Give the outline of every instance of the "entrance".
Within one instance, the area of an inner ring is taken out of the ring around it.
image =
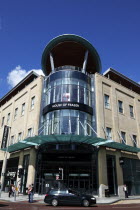
[[[49,188],[59,188],[57,187],[69,188],[77,190],[81,192],[84,192],[97,194],[97,158],[96,151],[94,151],[94,148],[92,149],[85,145],[78,145],[70,146],[69,144],[69,150],[67,147],[68,145],[63,146],[63,150],[61,150],[61,146],[59,144],[59,149],[58,149],[54,151],[52,148],[45,152],[40,148],[38,155],[37,169],[35,186],[36,190],[39,194],[43,194],[46,193]],[[57,180],[57,176],[59,171],[59,168],[63,168],[63,180]],[[65,151],[64,153],[64,149],[65,147]]]
[[[109,193],[113,195],[117,195],[117,184],[116,169],[116,161],[115,156],[111,155],[107,155],[107,173],[108,181]]]

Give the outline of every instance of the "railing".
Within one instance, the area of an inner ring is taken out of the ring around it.
[[[54,71],[50,73],[47,77],[48,77],[52,74],[59,71],[70,70],[82,72],[82,68],[80,67],[75,66],[65,65],[66,66],[61,66],[54,69]],[[85,74],[90,77],[91,77],[91,73],[90,75],[89,73],[85,71],[85,73],[83,74]]]

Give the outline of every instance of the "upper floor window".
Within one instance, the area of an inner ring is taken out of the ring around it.
[[[10,113],[8,113],[7,118],[7,125],[9,123],[10,117]]]
[[[134,111],[133,106],[129,105],[130,113],[130,117],[134,117]]]
[[[21,141],[22,139],[22,133],[21,131],[18,135],[18,141]]]
[[[28,131],[27,137],[28,136],[29,137],[33,136],[33,128],[29,128]]]
[[[14,136],[15,135],[11,136],[11,144],[14,144]]]
[[[25,111],[25,103],[23,103],[22,106],[21,115],[24,115]]]
[[[120,143],[125,144],[126,144],[126,133],[122,131],[121,132],[121,136],[122,140],[121,138],[122,142]]]
[[[34,109],[35,100],[35,96],[31,98],[31,110]]]
[[[16,119],[17,118],[18,108],[16,108],[15,111],[14,115],[14,119]]]
[[[106,127],[106,138],[108,139],[112,139],[112,129],[108,127]]]
[[[2,117],[1,127],[3,127],[5,118],[6,117]]]
[[[105,108],[110,108],[110,100],[109,95],[106,95],[105,93],[104,98]]]
[[[123,102],[119,100],[118,103],[118,108],[120,113],[123,113]]]
[[[133,146],[136,147],[137,147],[137,136],[136,135],[132,135],[133,141]]]

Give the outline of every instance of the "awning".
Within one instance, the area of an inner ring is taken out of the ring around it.
[[[110,142],[112,143],[105,144],[103,145],[109,148],[117,149],[120,150],[129,152],[136,153],[140,152],[140,148],[131,146],[124,144],[116,142]]]
[[[30,137],[23,140],[8,147],[8,151],[9,153],[24,149],[34,146],[39,146],[46,143],[49,144],[56,144],[71,143],[88,144],[94,146],[103,146],[121,150],[126,151],[133,152],[135,153],[140,152],[140,148],[138,148],[130,146],[115,142],[112,140],[105,139],[97,137],[88,136],[74,135],[64,135],[66,134],[58,135],[53,134],[51,135],[45,135]],[[1,149],[5,151],[6,149],[7,148],[3,149]]]

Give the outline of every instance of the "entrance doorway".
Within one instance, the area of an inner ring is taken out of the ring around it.
[[[117,189],[117,184],[116,169],[116,161],[115,156],[111,155],[107,155],[107,171],[108,183],[109,191],[110,195],[116,195],[118,194]]]
[[[43,194],[46,193],[49,188],[59,188],[57,187],[69,188],[77,190],[77,191],[97,194],[97,155],[95,151],[90,149],[86,146],[82,145],[80,145],[80,147],[76,145],[71,147],[72,149],[67,150],[65,146],[63,144],[63,150],[58,150],[58,146],[55,148],[57,148],[54,153],[53,148],[52,150],[42,151],[41,148],[38,153],[37,164],[37,170],[35,182],[35,189],[39,194]],[[63,180],[57,180],[57,176],[59,171],[59,168],[63,168]]]

